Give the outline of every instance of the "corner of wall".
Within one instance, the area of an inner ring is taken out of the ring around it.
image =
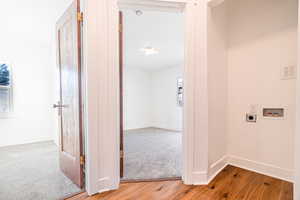
[[[287,169],[280,168],[276,166],[271,165],[264,163],[254,161],[235,156],[231,155],[226,155],[216,162],[209,166],[209,170],[207,175],[207,183],[208,185],[227,165],[231,165],[240,168],[251,171],[268,176],[276,178],[290,182],[294,182],[294,171]]]
[[[228,158],[228,164],[251,171],[269,176],[283,180],[290,182],[293,182],[294,178],[294,173],[293,171],[288,169],[280,168],[276,166],[247,159],[231,155],[229,155]]]
[[[228,164],[228,158],[226,155],[224,156],[220,159],[214,163],[209,166],[209,170],[208,175],[207,184],[208,184],[223,170]]]

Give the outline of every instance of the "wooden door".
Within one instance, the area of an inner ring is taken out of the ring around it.
[[[124,129],[123,122],[124,124],[123,107],[123,17],[122,12],[119,12],[119,63],[120,81],[120,177],[122,178],[124,175]]]
[[[59,156],[60,166],[63,173],[77,185],[81,188],[83,187],[83,164],[84,162],[82,140],[82,114],[81,107],[82,109],[81,92],[81,27],[82,15],[80,14],[79,1],[75,0],[62,16],[57,23],[57,28],[58,58],[58,62],[60,77],[60,102],[55,107],[59,108],[60,128]]]

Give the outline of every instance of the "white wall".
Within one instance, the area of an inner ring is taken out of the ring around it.
[[[123,103],[124,125],[124,130],[144,128],[152,126],[151,121],[151,116],[150,112],[152,108],[151,105],[151,75],[149,72],[141,69],[131,69],[125,68],[123,78],[124,87],[123,92]]]
[[[182,69],[179,67],[172,67],[168,68],[164,68],[159,70],[149,70],[134,68],[125,68],[124,73],[124,126],[125,130],[152,127],[181,131],[183,122],[182,115],[182,108],[177,105],[177,95],[176,91],[177,82],[177,78],[182,76]]]
[[[222,5],[214,8],[208,8],[208,46],[208,103],[209,135],[209,174],[212,175],[216,173],[220,168],[226,164],[224,157],[227,153],[227,93],[228,89],[227,78],[228,69],[227,64],[227,5],[223,3]]]
[[[151,76],[152,90],[152,98],[151,96],[152,104],[152,111],[151,115],[152,119],[152,126],[155,127],[172,130],[182,131],[183,121],[183,108],[177,105],[177,78],[183,77],[182,72],[183,69],[179,66],[176,67],[167,68],[156,71],[153,71]]]
[[[260,170],[275,176],[288,179],[292,179],[294,164],[294,157],[295,105],[295,80],[281,80],[280,73],[283,66],[296,66],[297,62],[297,0],[245,0],[241,1],[237,0],[229,0],[229,17],[228,21],[229,25],[228,40],[228,153],[232,157],[233,161],[243,166]],[[281,107],[285,108],[285,120],[276,120],[264,119],[262,116],[262,107]],[[245,114],[251,111],[251,107],[258,112],[258,122],[253,124],[245,122]]]
[[[13,71],[14,91],[14,112],[10,118],[5,119],[1,118],[0,123],[1,131],[0,146],[20,144],[48,140],[52,140],[57,138],[57,124],[56,113],[52,106],[56,99],[55,95],[57,82],[55,79],[56,72],[56,55],[55,24],[57,19],[63,12],[71,2],[70,0],[40,1],[29,0],[29,1],[8,0],[6,1],[1,1],[1,10],[0,15],[1,19],[8,19],[0,21],[1,30],[0,45],[1,43],[0,54],[0,62],[6,62],[10,63]]]

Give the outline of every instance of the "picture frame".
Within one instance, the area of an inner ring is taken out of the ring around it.
[[[182,77],[178,77],[177,80],[177,104],[179,107],[183,107],[183,79]]]
[[[13,111],[13,88],[12,73],[11,66],[8,64],[4,62],[0,62],[0,116],[1,118],[6,117],[8,117]]]

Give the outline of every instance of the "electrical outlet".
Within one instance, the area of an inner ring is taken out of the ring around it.
[[[246,120],[247,122],[256,123],[257,119],[257,115],[255,114],[248,114],[250,113],[246,114]]]

